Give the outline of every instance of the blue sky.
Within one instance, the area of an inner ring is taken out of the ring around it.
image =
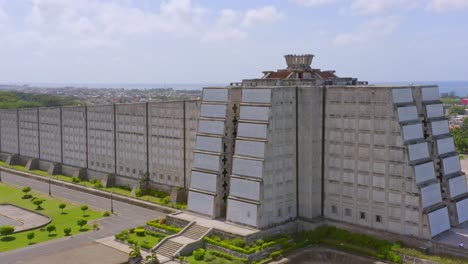
[[[312,67],[336,70],[338,75],[358,77],[362,80],[381,81],[468,80],[468,0],[237,0],[134,0],[99,1],[93,0],[0,0],[0,82],[101,83],[226,83],[247,78],[260,77],[263,70],[272,70],[284,67],[283,55],[290,53],[311,53],[316,55]]]

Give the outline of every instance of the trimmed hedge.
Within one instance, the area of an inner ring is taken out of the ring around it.
[[[251,245],[246,245],[244,241],[240,238],[236,238],[232,240],[221,240],[218,236],[206,237],[204,238],[205,242],[212,244],[238,252],[248,255],[252,254],[258,251],[274,246],[278,244],[286,244],[290,240],[289,236],[284,235],[277,237],[273,237],[267,240],[271,242],[257,241]],[[244,245],[243,248],[239,246]]]
[[[220,258],[223,258],[232,261],[241,261],[241,262],[246,264],[248,263],[248,259],[243,258],[239,258],[226,253],[215,250],[208,250],[207,252],[210,254]]]
[[[146,224],[150,226],[158,228],[172,233],[178,233],[183,229],[178,227],[162,224],[159,223],[159,220],[154,220],[152,221],[148,221]]]

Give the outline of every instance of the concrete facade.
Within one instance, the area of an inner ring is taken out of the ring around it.
[[[216,188],[218,176],[202,172],[192,173],[193,195],[189,196],[189,210],[216,218],[223,218],[227,221],[264,229],[298,218],[305,220],[324,218],[345,222],[378,230],[429,239],[467,220],[465,211],[467,192],[465,175],[461,171],[460,163],[442,109],[437,86],[375,86],[349,78],[338,78],[333,72],[311,69],[309,65],[294,65],[312,60],[310,56],[297,56],[298,60],[287,57],[288,69],[275,72],[265,71],[262,79],[251,79],[225,87],[205,88],[203,93],[213,95],[203,97],[202,105],[222,96],[219,90],[241,90],[240,112],[236,134],[231,136],[225,132],[221,142],[199,136],[196,143],[205,150],[218,153],[220,143],[232,140],[235,147],[232,157],[221,152],[221,156],[232,159],[229,187],[222,189]],[[226,115],[223,107],[202,107],[199,133],[222,134],[223,121],[235,112],[230,108]],[[227,194],[228,198],[226,217],[210,213],[216,209],[211,198]],[[218,158],[203,156],[199,165],[210,171],[219,171]],[[211,113],[209,120],[202,118]]]
[[[61,164],[68,171],[81,167],[95,178],[103,178],[107,174],[116,174],[116,184],[136,184],[147,172],[151,184],[163,189],[182,188],[188,192],[188,210],[209,217],[265,230],[297,219],[314,222],[318,219],[326,219],[392,233],[428,239],[438,235],[468,220],[468,189],[442,107],[437,86],[373,86],[353,78],[339,78],[333,72],[310,68],[313,55],[286,56],[288,68],[276,71],[266,71],[261,79],[250,79],[224,87],[204,88],[202,100],[95,106],[7,110],[0,111],[0,157],[18,153],[23,157],[40,159],[39,166],[47,161]]]
[[[39,113],[38,109],[19,109],[18,114],[19,138],[19,154],[22,156],[32,158],[40,158],[39,143],[39,117]]]
[[[135,185],[148,170],[147,161],[150,165],[151,184],[169,193],[174,188],[188,188],[196,139],[200,102],[196,100],[188,101],[160,102],[137,104],[126,104],[93,106],[59,107],[9,110],[0,110],[0,149],[2,159],[6,159],[11,154],[20,154],[20,160],[37,159],[38,169],[47,170],[55,163],[59,164],[63,174],[74,176],[84,170],[90,179],[102,179],[108,174],[116,174],[116,184]],[[151,140],[147,141],[148,136]]]
[[[0,149],[6,153],[15,154],[19,154],[19,139],[18,116],[18,110],[4,110],[0,112]]]

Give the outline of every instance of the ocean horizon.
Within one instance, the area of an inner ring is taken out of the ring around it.
[[[0,85],[16,85],[21,86],[25,85],[35,87],[57,88],[64,87],[87,88],[96,88],[100,89],[107,88],[142,89],[165,88],[172,88],[178,90],[198,90],[204,87],[217,86],[225,86],[230,83],[4,83]],[[414,84],[415,85],[438,85],[440,89],[440,93],[444,93],[455,92],[456,96],[468,97],[468,80],[466,81],[396,81],[374,82],[369,82],[369,84],[404,85]]]

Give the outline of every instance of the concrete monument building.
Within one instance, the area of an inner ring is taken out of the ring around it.
[[[443,113],[437,86],[373,86],[353,78],[338,78],[333,71],[323,71],[311,68],[312,55],[286,55],[287,69],[265,72],[262,78],[245,80],[241,83],[232,83],[229,87],[204,88],[188,205],[189,211],[264,230],[296,219],[307,221],[325,218],[380,230],[423,238],[431,238],[467,220],[468,195],[465,175],[461,172],[459,159]]]
[[[147,176],[151,185],[167,191],[183,189],[188,193],[188,210],[195,214],[261,230],[266,230],[301,221],[310,222],[326,219],[392,233],[429,239],[468,220],[468,196],[466,178],[462,171],[440,100],[438,86],[376,86],[350,78],[338,77],[335,72],[311,68],[313,55],[285,55],[287,68],[274,71],[264,71],[262,77],[220,87],[205,88],[201,100],[30,109],[0,110],[0,158],[8,163],[30,164],[56,174],[59,168],[63,174],[99,179],[113,175],[118,185],[134,185]]]

